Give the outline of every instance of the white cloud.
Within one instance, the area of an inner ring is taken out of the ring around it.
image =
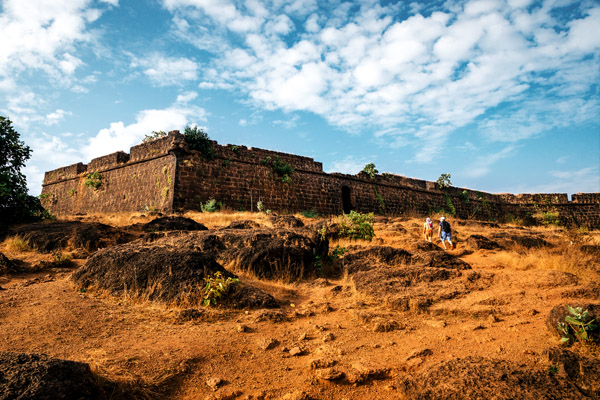
[[[487,154],[479,156],[471,163],[463,173],[464,176],[472,178],[478,178],[487,175],[491,170],[493,165],[499,161],[503,159],[508,158],[514,155],[516,150],[516,146],[510,145],[493,154]]]
[[[563,21],[554,9],[563,3],[544,2],[541,6],[528,8],[527,0],[480,0],[463,3],[446,3],[446,8],[400,20],[393,19],[401,5],[382,5],[377,1],[337,4],[332,7],[312,2],[281,0],[267,3],[202,0],[163,0],[164,5],[185,25],[192,26],[201,22],[207,29],[199,34],[186,30],[187,41],[215,54],[211,66],[203,71],[200,87],[238,90],[246,94],[256,106],[269,110],[280,109],[289,112],[304,110],[323,116],[330,124],[352,131],[375,126],[377,131],[399,132],[403,144],[409,131],[418,145],[414,161],[427,162],[445,143],[456,128],[475,122],[480,126],[484,135],[494,141],[515,142],[533,137],[566,120],[579,123],[593,119],[599,102],[588,94],[598,80],[599,36],[593,34],[600,22],[600,6],[589,3],[579,3],[581,17]],[[514,112],[524,100],[526,111],[516,113],[516,122],[506,127],[506,106]],[[289,20],[307,29],[295,38],[289,35],[294,29]],[[208,40],[218,44],[213,50],[202,44]],[[227,34],[239,35],[239,40],[229,40]],[[555,91],[556,97],[545,96],[551,90]],[[233,29],[232,21],[242,21]],[[291,11],[300,13],[298,19]]]
[[[596,193],[600,192],[600,181],[598,178],[600,174],[600,168],[597,166],[586,167],[574,170],[559,170],[549,171],[548,175],[552,177],[551,182],[533,186],[521,187],[520,192],[525,193]]]
[[[82,152],[85,159],[89,161],[90,159],[117,151],[123,151],[128,152],[130,147],[141,142],[145,135],[153,131],[163,131],[167,132],[174,129],[180,129],[187,125],[193,125],[201,121],[205,120],[205,110],[201,108],[187,105],[176,104],[165,109],[159,109],[143,110],[137,114],[135,122],[128,125],[126,125],[121,121],[111,123],[109,127],[100,130],[96,136],[90,139],[88,144],[83,147]]]
[[[198,95],[196,92],[191,91],[187,91],[177,96],[177,103],[187,103],[195,99]]]
[[[356,174],[362,170],[369,161],[365,158],[356,159],[356,158],[352,156],[348,156],[341,160],[332,162],[326,172],[330,173],[334,172],[338,172],[346,174]]]
[[[54,112],[50,113],[46,115],[46,119],[45,124],[48,125],[55,125],[59,123],[65,116],[69,116],[73,114],[72,113],[61,109],[58,109]]]
[[[181,85],[187,81],[196,80],[198,77],[198,65],[192,60],[185,58],[172,58],[156,54],[146,58],[140,58],[131,63],[131,67],[135,68],[139,66],[144,69],[144,74],[150,79],[152,83],[158,86]]]

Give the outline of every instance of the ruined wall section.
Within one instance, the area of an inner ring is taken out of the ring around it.
[[[50,171],[45,174],[41,199],[45,208],[55,215],[70,215],[84,213],[129,212],[155,210],[168,212],[172,211],[172,205],[176,160],[174,153],[181,144],[176,135],[172,134],[162,139],[132,147],[130,153],[118,152],[93,159],[88,165],[80,163]],[[90,184],[98,180],[100,184],[96,189]],[[92,176],[97,172],[96,179]]]

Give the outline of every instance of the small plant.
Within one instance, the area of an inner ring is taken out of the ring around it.
[[[308,211],[304,211],[300,214],[307,218],[317,218],[319,215],[315,210],[314,208]]]
[[[348,214],[344,214],[340,219],[340,236],[348,237],[351,239],[363,239],[371,241],[375,234],[373,226],[374,224],[374,214],[372,213],[365,214],[353,211]]]
[[[52,262],[52,266],[55,267],[59,267],[63,266],[64,267],[71,266],[72,262],[72,257],[70,254],[64,253],[59,253],[55,254],[54,259]]]
[[[336,246],[331,252],[329,256],[332,259],[336,259],[341,257],[347,252],[347,248],[339,245],[336,245]]]
[[[463,190],[459,195],[461,199],[464,203],[469,203],[469,198],[467,190]]]
[[[548,366],[548,372],[551,374],[558,374],[559,370],[559,367],[557,365],[553,365],[553,364]]]
[[[152,131],[150,135],[145,135],[144,140],[143,138],[143,143],[148,143],[167,136],[167,133],[163,131]]]
[[[192,127],[186,126],[184,132],[185,141],[187,142],[190,149],[199,151],[205,158],[209,159],[213,159],[215,156],[210,139],[207,133],[197,126]]]
[[[366,173],[371,179],[374,179],[379,171],[376,168],[374,163],[369,163],[363,168],[362,172]]]
[[[86,178],[84,182],[85,185],[92,188],[96,190],[101,186],[102,182],[102,178],[101,174],[97,171],[92,172],[94,173],[90,173],[86,174]]]
[[[450,181],[451,175],[451,174],[442,173],[436,182],[439,188],[447,188],[451,186],[452,186],[451,179]]]
[[[239,146],[235,145],[234,144],[231,148],[232,152],[236,154],[239,154]]]
[[[224,168],[228,168],[230,165],[230,160],[228,159],[224,159],[223,162],[223,166]]]
[[[76,191],[76,189],[72,188],[74,189],[70,189],[68,192],[68,193],[72,198],[75,195]]]
[[[385,211],[385,203],[383,198],[376,188],[373,188],[373,191],[375,196],[378,203],[379,211],[380,213],[384,213]]]
[[[312,249],[313,257],[314,255],[314,260],[313,265],[319,276],[323,276],[323,268],[322,270],[323,265],[323,261],[321,256],[316,253],[316,249]]]
[[[217,210],[218,205],[216,200],[214,199],[209,199],[206,203],[202,204],[203,203],[200,203],[200,207],[202,212],[216,212]]]
[[[259,212],[263,212],[264,210],[264,205],[262,201],[258,201],[257,204],[257,209]]]
[[[29,241],[17,235],[7,239],[4,243],[5,243],[6,248],[10,250],[10,251],[19,252],[23,252],[30,251],[31,249],[31,245],[30,247]]]
[[[320,241],[322,242],[326,240],[327,236],[327,225],[324,223],[318,231]]]
[[[448,213],[454,216],[455,214],[456,216],[456,210],[454,206],[450,197],[446,194],[444,194],[444,197],[446,204],[448,208]]]
[[[561,343],[573,342],[576,340],[582,342],[587,342],[592,340],[589,335],[589,333],[595,331],[598,327],[598,325],[594,323],[595,319],[590,319],[589,310],[583,311],[582,307],[571,307],[567,305],[567,309],[570,315],[565,316],[565,322],[561,322],[558,324],[558,328],[562,335]]]
[[[225,279],[219,270],[212,275],[204,278],[205,282],[203,304],[204,306],[217,305],[221,298],[228,293],[233,286],[239,283],[239,279],[229,277]]]
[[[291,176],[294,171],[290,164],[286,162],[281,160],[279,156],[276,156],[272,164],[272,168],[275,174],[280,178],[283,183],[288,183],[292,182]]]

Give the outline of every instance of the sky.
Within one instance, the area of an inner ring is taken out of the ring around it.
[[[121,150],[126,152],[153,131],[167,131],[198,125],[221,144],[238,144],[312,157],[328,172],[356,173],[371,162],[381,171],[434,182],[443,172],[451,174],[451,185],[494,193],[559,193],[600,192],[600,1],[475,0],[471,1],[275,0],[0,0],[0,114],[9,118],[33,153],[24,171],[31,194],[40,194],[43,172]]]

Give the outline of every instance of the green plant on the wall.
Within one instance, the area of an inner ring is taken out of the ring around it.
[[[385,211],[385,204],[384,200],[382,196],[374,186],[373,191],[375,196],[378,203],[379,212],[382,213],[386,212]]]
[[[451,175],[450,173],[446,174],[447,173],[442,173],[436,182],[439,188],[447,188],[451,186],[452,186],[451,179],[450,181]]]
[[[269,156],[268,156],[261,160],[261,164],[266,165],[270,165],[273,172],[274,177],[284,183],[292,183],[292,175],[294,171],[290,164],[286,162],[281,160],[279,156],[277,156],[273,159]]]
[[[469,198],[467,190],[463,190],[459,195],[460,199],[465,203],[469,203]]]
[[[362,172],[366,173],[371,179],[374,179],[379,171],[376,168],[374,163],[369,163],[363,168]]]
[[[238,147],[240,146],[234,145],[230,147],[232,148],[231,149],[233,153],[238,154],[239,154],[240,148]]]
[[[96,190],[102,185],[102,177],[100,173],[97,171],[92,172],[94,173],[90,173],[86,174],[84,182],[85,185],[92,188]]]
[[[444,198],[447,206],[448,212],[450,214],[454,216],[455,214],[456,216],[456,210],[449,195],[448,194],[444,194]]]
[[[230,160],[228,159],[224,159],[223,162],[223,166],[224,168],[228,168],[230,165]]]
[[[145,135],[144,140],[143,138],[143,143],[148,143],[167,136],[167,133],[163,131],[152,131],[150,135]]]

